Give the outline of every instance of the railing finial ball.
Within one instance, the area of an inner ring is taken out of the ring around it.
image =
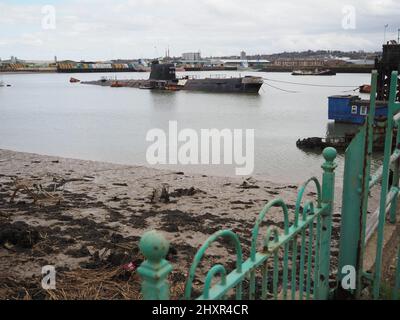
[[[332,162],[336,159],[337,155],[337,150],[335,148],[329,147],[327,148],[325,148],[323,152],[323,155],[326,161],[331,162]]]
[[[143,235],[140,241],[139,247],[146,259],[152,262],[159,262],[167,256],[169,249],[169,243],[164,237],[164,236],[156,231],[149,231]]]

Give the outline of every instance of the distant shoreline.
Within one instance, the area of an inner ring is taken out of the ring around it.
[[[5,75],[28,74],[89,74],[86,72],[78,72],[80,71],[74,72],[62,73],[55,71],[16,71],[10,72],[12,71],[2,72],[0,70],[0,75]],[[344,68],[338,69],[332,68],[328,68],[336,73],[349,74],[370,74],[374,68],[367,69],[363,68],[356,68],[352,69]],[[290,73],[294,70],[287,68],[266,68],[268,69],[257,70],[259,71],[254,70],[234,71],[225,71],[228,72],[258,72],[281,73]],[[112,71],[114,72],[91,72],[94,73],[128,73],[124,72]],[[202,72],[204,71],[190,71],[191,73]],[[305,68],[300,70],[310,70]]]
[[[25,70],[21,71],[0,71],[0,75],[6,74],[52,74],[57,73],[57,70],[32,70],[26,71],[28,70]]]
[[[338,67],[319,67],[317,68],[321,70],[324,69],[328,69],[337,73],[371,73],[375,66],[371,65],[366,66],[364,65],[359,65],[361,66],[342,67],[344,66]],[[268,67],[263,69],[259,71],[262,72],[292,72],[295,70],[315,70],[315,67],[284,67],[274,66],[270,66]]]

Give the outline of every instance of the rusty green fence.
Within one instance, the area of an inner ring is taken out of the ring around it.
[[[388,108],[388,114],[385,127],[385,145],[383,155],[383,165],[375,173],[371,174],[371,159],[373,152],[373,144],[376,137],[373,129],[377,126],[375,117],[377,81],[378,75],[375,70],[372,74],[372,86],[369,111],[365,124],[352,142],[346,152],[343,188],[342,221],[341,228],[339,268],[338,278],[338,292],[358,299],[365,288],[370,289],[374,299],[381,299],[382,275],[382,264],[384,245],[385,228],[388,219],[391,224],[396,224],[397,200],[399,195],[400,161],[400,103],[396,102],[398,93],[397,89],[398,79],[398,73],[394,71],[391,78],[390,97]],[[354,267],[357,273],[356,289],[344,290],[340,284],[344,276],[341,270],[349,266]],[[369,214],[369,202],[371,189],[380,184],[380,201],[379,206],[373,213]],[[367,246],[372,241],[376,241],[376,253],[373,259],[373,268],[365,271],[365,254]],[[397,263],[397,278],[393,291],[393,298],[398,298],[400,267]],[[399,245],[398,240],[393,240],[397,242],[391,245]],[[391,180],[390,175],[391,168],[393,173]]]
[[[338,273],[335,278],[336,285],[331,290],[329,280],[332,275],[330,270],[331,250],[332,215],[334,204],[335,167],[336,149],[326,148],[323,153],[324,157],[322,186],[316,178],[311,178],[300,188],[293,216],[289,212],[288,207],[282,199],[277,199],[267,204],[260,214],[253,229],[249,257],[244,260],[241,242],[237,234],[229,230],[220,231],[209,238],[195,255],[186,283],[184,298],[204,300],[229,299],[289,299],[294,300],[313,299],[324,300],[330,298],[360,298],[364,289],[368,289],[374,299],[387,298],[382,296],[383,276],[384,240],[388,224],[395,226],[398,209],[398,198],[400,191],[400,105],[398,101],[398,73],[394,71],[391,78],[390,97],[385,128],[385,146],[383,154],[383,165],[372,175],[371,168],[376,122],[375,118],[377,81],[378,75],[374,70],[372,77],[370,105],[365,123],[346,151],[343,190]],[[168,250],[168,243],[159,233],[152,231],[143,236],[140,247],[146,259],[138,270],[142,280],[142,292],[144,299],[157,300],[169,299],[169,286],[168,277],[173,267],[165,260]],[[202,284],[202,294],[194,296],[194,281],[199,275],[199,268],[209,247],[221,239],[229,240],[234,244],[236,256],[236,269],[228,273],[226,266],[218,264],[209,269]],[[393,238],[392,245],[397,246],[398,253],[393,262],[394,276],[390,282],[390,298],[400,299],[400,238]],[[283,230],[269,227],[264,234],[261,249],[259,245],[260,228],[271,209],[278,207],[282,212]],[[379,206],[373,213],[369,213],[370,205],[370,192],[374,186],[380,186],[380,199]],[[350,268],[355,270],[355,287],[343,289],[342,280],[348,275],[341,272]],[[366,268],[366,251],[371,242],[375,242],[375,252],[372,267]],[[316,199],[309,201],[304,200],[306,189],[313,184],[316,190]]]
[[[254,226],[249,257],[244,260],[241,242],[237,234],[229,230],[224,230],[216,233],[207,240],[195,255],[186,283],[184,299],[213,300],[231,298],[238,299],[299,299],[327,299],[330,294],[329,282],[332,217],[334,200],[335,168],[336,149],[328,148],[323,151],[324,157],[322,187],[317,178],[311,178],[300,188],[294,213],[291,220],[288,207],[282,199],[277,199],[268,203],[261,212]],[[167,278],[173,267],[165,260],[168,250],[168,243],[159,233],[152,231],[143,236],[140,243],[141,251],[147,260],[139,267],[138,272],[142,279],[142,292],[144,299],[155,300],[162,300],[169,299],[169,284]],[[236,269],[228,273],[226,267],[220,264],[212,267],[205,277],[201,296],[193,297],[193,283],[208,248],[215,242],[222,239],[228,240],[234,244],[236,255]],[[260,230],[263,222],[272,208],[281,208],[284,225],[283,230],[270,227],[265,232],[260,250],[259,245]],[[305,191],[314,184],[317,198],[313,201],[304,201]]]

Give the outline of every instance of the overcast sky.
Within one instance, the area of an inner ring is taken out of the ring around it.
[[[154,57],[163,55],[168,45],[172,56],[180,56],[182,52],[187,52],[200,50],[203,56],[238,55],[242,49],[249,54],[323,49],[380,51],[384,36],[384,25],[388,24],[387,39],[397,39],[397,31],[400,26],[400,0],[232,0],[46,0],[0,0],[0,56],[3,60],[13,55],[23,59],[51,59],[56,55],[61,59],[79,59],[96,60],[122,58]],[[53,5],[55,10],[55,26],[51,13],[46,5]],[[355,9],[355,21],[353,17],[351,7]]]

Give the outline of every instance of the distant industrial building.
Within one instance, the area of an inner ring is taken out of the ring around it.
[[[324,66],[324,61],[319,59],[278,59],[273,62],[274,66],[289,67],[320,67]]]
[[[273,66],[285,67],[304,68],[315,67],[315,68],[319,67],[323,67],[342,66],[347,64],[346,61],[337,59],[330,60],[326,59],[278,59],[273,62]]]
[[[224,66],[229,67],[236,67],[239,69],[248,69],[246,68],[260,69],[265,68],[270,62],[269,60],[263,59],[247,59],[247,55],[245,51],[241,51],[239,59],[222,59],[221,61]]]
[[[182,55],[182,59],[183,61],[198,62],[202,60],[201,57],[201,53],[199,52],[191,52],[187,53],[183,53]]]
[[[270,62],[269,60],[259,59],[255,60],[239,59],[222,59],[221,62],[224,66],[228,67],[232,67],[235,66],[239,68],[241,67],[246,68],[254,68],[258,69],[261,68],[265,68]]]
[[[220,70],[233,70],[256,69],[263,69],[271,62],[267,60],[257,59],[248,60],[246,52],[242,51],[239,57],[223,58],[202,58],[200,52],[183,53],[181,61],[178,61],[178,64],[187,70],[213,70],[211,69]]]

